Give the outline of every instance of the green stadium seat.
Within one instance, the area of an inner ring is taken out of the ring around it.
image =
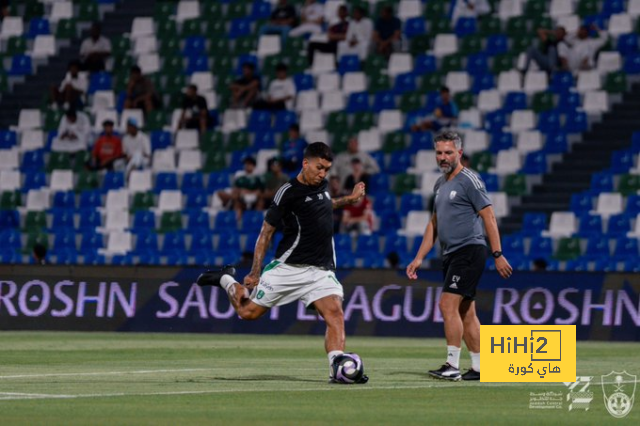
[[[32,252],[33,248],[36,244],[40,244],[44,246],[47,250],[49,247],[48,234],[41,232],[35,231],[28,233],[27,240],[23,249],[23,254],[29,254]]]
[[[505,180],[503,190],[505,192],[510,196],[522,196],[527,194],[527,187],[526,176],[521,174],[513,174],[505,176]]]
[[[234,2],[229,2],[228,4],[226,17],[229,19],[233,19],[246,17],[248,13],[247,3],[240,1],[236,1]]]
[[[299,56],[289,57],[288,63],[289,71],[288,71],[290,75],[304,73],[308,68],[308,62],[306,56],[298,55]]]
[[[588,16],[595,15],[599,13],[599,5],[597,0],[579,0],[576,8],[576,12],[582,19]]]
[[[222,132],[210,130],[201,135],[200,140],[200,147],[202,151],[206,153],[219,151],[223,151],[225,147],[225,138]]]
[[[210,22],[225,22],[224,15],[223,6],[221,2],[214,0],[207,0],[200,3],[200,12],[203,18]]]
[[[99,188],[99,182],[98,177],[96,172],[88,171],[84,171],[78,175],[78,178],[75,189],[76,192],[81,192],[86,190],[90,190]]]
[[[157,31],[156,36],[159,42],[163,42],[167,40],[172,39],[179,40],[177,25],[174,20],[165,20],[157,22],[158,27]]]
[[[83,1],[77,6],[79,7],[78,11],[78,15],[77,17],[78,21],[87,22],[95,22],[100,20],[100,16],[97,2],[91,1]]]
[[[8,79],[4,71],[0,70],[0,93],[5,93],[9,91],[9,86]]]
[[[367,74],[369,79],[369,91],[374,92],[374,93],[379,91],[388,90],[392,87],[388,75],[380,74],[370,75],[372,74]]]
[[[578,238],[565,237],[560,239],[558,243],[558,247],[554,256],[555,259],[562,261],[574,260],[581,256],[580,239]]]
[[[332,147],[331,145],[332,150],[335,154],[343,152],[347,150],[348,143],[352,136],[352,134],[348,132],[343,133],[337,133],[333,134],[332,143]]]
[[[21,195],[19,191],[3,191],[0,196],[0,210],[14,210],[18,208],[21,204]]]
[[[287,37],[285,44],[284,43],[283,53],[288,56],[292,56],[299,55],[305,51],[304,39],[300,37]]]
[[[460,40],[459,53],[463,55],[468,55],[479,52],[483,49],[482,45],[483,41],[482,36],[476,34],[472,34],[465,37]]]
[[[604,85],[604,89],[609,93],[624,93],[627,89],[627,81],[626,74],[621,71],[607,73]]]
[[[394,132],[385,135],[382,151],[386,153],[391,153],[396,151],[405,150],[406,146],[404,138],[404,134],[401,132]]]
[[[522,16],[517,17],[512,17],[507,20],[505,28],[505,32],[508,36],[513,37],[518,37],[528,33],[528,29],[526,17]]]
[[[513,36],[511,39],[512,43],[511,48],[511,52],[518,54],[524,52],[531,46],[536,42],[536,38],[535,38],[528,34],[517,36]]]
[[[164,126],[168,124],[168,120],[165,111],[161,110],[154,110],[147,113],[145,124],[145,128],[149,131],[162,130]],[[167,89],[165,85],[165,90]]]
[[[209,37],[216,36],[220,37],[221,36],[226,36],[227,27],[225,21],[208,21],[207,30],[207,34]]]
[[[163,88],[165,92],[170,94],[181,93],[186,86],[188,82],[187,78],[184,74],[180,73],[169,73],[165,72],[165,76]]]
[[[448,55],[442,58],[442,61],[439,70],[441,73],[445,74],[452,71],[460,71],[462,68],[462,62],[463,56],[459,54],[451,54],[453,55]]]
[[[131,48],[131,40],[127,37],[121,36],[111,37],[112,49],[112,57],[121,57],[127,55]]]
[[[425,18],[430,21],[444,19],[448,19],[450,4],[449,0],[431,0],[426,3],[424,13]]]
[[[636,194],[640,189],[640,176],[633,174],[624,174],[619,177],[619,180],[617,190],[625,196]]]
[[[134,212],[141,210],[148,210],[155,206],[154,194],[151,192],[136,192],[133,198],[131,207],[131,211]]]
[[[75,158],[73,160],[73,170],[76,174],[86,170],[87,164],[91,157],[91,152],[87,150],[88,151],[82,151],[75,154]]]
[[[501,25],[501,21],[498,17],[492,16],[485,16],[480,18],[479,29],[479,34],[486,37],[487,36],[495,34],[500,34],[502,31]]]
[[[21,36],[13,36],[8,39],[5,54],[8,56],[12,56],[22,54],[26,51],[27,47],[27,39]]]
[[[441,73],[432,73],[428,74],[422,76],[421,79],[420,90],[424,92],[438,91],[442,85],[444,79]]]
[[[200,36],[203,34],[207,34],[207,30],[204,30],[204,25],[203,21],[198,18],[194,19],[190,19],[183,21],[180,36],[184,38],[192,36]]]
[[[409,92],[411,93],[406,93],[401,96],[400,103],[399,107],[402,112],[406,112],[415,111],[421,109],[424,105],[424,101],[423,101],[421,93],[415,92]]]
[[[538,92],[533,94],[531,103],[531,107],[534,112],[538,113],[550,110],[554,108],[554,103],[553,94],[550,92]]]
[[[529,19],[534,19],[538,17],[544,16],[548,11],[548,7],[547,0],[528,0],[525,7],[525,16]]]
[[[63,170],[71,170],[71,159],[70,154],[63,152],[56,152],[52,151],[49,155],[49,159],[47,165],[47,172],[51,173],[54,170],[62,169]]]
[[[403,173],[396,175],[394,179],[393,191],[396,195],[400,195],[412,192],[416,187],[416,180],[415,175]]]
[[[367,130],[375,126],[375,116],[373,113],[363,112],[355,113],[353,117],[352,128],[353,132],[358,132],[362,130]]]
[[[214,60],[223,55],[228,55],[231,51],[231,47],[228,39],[223,37],[215,36],[209,38],[209,54]]]
[[[378,75],[383,73],[383,71],[387,69],[387,62],[385,58],[381,56],[377,55],[369,55],[366,59],[364,65],[364,71],[367,76],[371,76]]]
[[[58,23],[56,29],[55,35],[56,39],[74,39],[77,35],[77,22],[73,19],[61,19]]]
[[[476,152],[472,154],[471,159],[471,168],[479,172],[487,172],[492,167],[493,163],[492,154],[489,152],[484,151],[480,152]]]
[[[180,55],[180,50],[181,48],[180,43],[180,39],[176,37],[168,37],[159,40],[159,47],[158,52],[161,57],[167,57],[175,55]]]
[[[45,131],[54,131],[58,129],[61,120],[65,112],[60,110],[47,109],[44,113],[44,125],[43,127]]]
[[[160,226],[158,229],[158,233],[165,233],[178,231],[183,228],[182,223],[182,216],[180,212],[163,212],[161,218],[160,222]]]
[[[225,153],[221,151],[210,152],[206,153],[206,159],[202,171],[206,173],[209,173],[223,170],[227,167]]]
[[[466,110],[472,108],[474,105],[474,96],[472,92],[459,92],[454,95],[454,100],[459,110]]]
[[[511,70],[514,68],[515,58],[514,54],[508,53],[497,55],[493,58],[491,68],[493,73],[498,76],[502,72]]]
[[[43,211],[28,211],[25,216],[25,219],[23,229],[26,232],[35,232],[45,230],[47,227],[46,213]]]
[[[532,32],[539,28],[554,28],[553,20],[548,16],[539,16],[530,20],[530,27],[532,28]]]
[[[428,35],[422,35],[414,37],[410,41],[410,52],[414,57],[418,55],[426,52],[430,49],[431,39]]]
[[[44,4],[35,0],[30,0],[25,2],[24,17],[25,21],[29,21],[33,18],[39,18],[44,16]],[[11,3],[21,3],[16,1]],[[11,14],[15,16],[18,14]]]
[[[165,1],[156,2],[154,10],[154,21],[159,22],[165,21],[171,19],[171,16],[175,15],[176,9],[175,2]]]
[[[333,133],[339,133],[347,131],[349,127],[348,116],[342,111],[338,111],[329,113],[325,127],[328,132]]]
[[[227,151],[229,152],[236,151],[240,151],[249,148],[250,144],[250,140],[249,133],[242,131],[237,131],[229,134],[228,139]]]
[[[249,37],[244,37],[236,39],[234,44],[233,51],[235,55],[248,54],[257,49],[257,42],[256,38],[252,36],[247,36]]]
[[[436,20],[431,20],[428,25],[428,34],[433,37],[439,34],[453,33],[449,19],[438,19]]]

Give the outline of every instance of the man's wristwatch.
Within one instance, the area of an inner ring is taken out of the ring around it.
[[[492,254],[492,256],[496,259],[502,256],[502,251],[494,251]]]

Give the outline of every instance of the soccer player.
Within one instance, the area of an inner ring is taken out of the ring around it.
[[[335,357],[344,353],[345,345],[344,319],[342,307],[343,289],[335,275],[336,261],[333,243],[333,217],[332,210],[346,205],[358,203],[365,196],[365,185],[358,182],[350,195],[334,199],[330,197],[326,177],[332,164],[333,156],[329,147],[320,141],[306,146],[300,173],[278,190],[264,220],[256,245],[251,271],[245,276],[243,286],[234,278],[235,270],[232,266],[226,266],[219,271],[208,271],[200,275],[196,284],[220,286],[227,292],[231,303],[240,317],[247,320],[255,320],[267,313],[271,307],[278,306],[301,300],[307,307],[313,306],[326,321],[325,349],[331,366]],[[276,250],[276,258],[261,271],[265,255],[276,230],[279,226],[283,227],[283,237]]]
[[[414,259],[406,268],[408,279],[416,279],[418,269],[438,237],[442,249],[443,261],[444,288],[439,303],[444,322],[444,328],[447,344],[447,361],[440,369],[428,371],[431,376],[448,380],[480,380],[480,323],[476,315],[475,301],[476,289],[484,269],[487,255],[487,249],[482,226],[484,225],[498,273],[505,279],[511,276],[512,268],[502,253],[499,233],[493,209],[484,184],[478,175],[462,166],[460,161],[463,152],[461,138],[456,132],[447,131],[435,136],[434,144],[437,163],[443,173],[434,186],[435,199],[433,213],[424,233],[422,242]],[[460,375],[459,364],[462,338],[471,354],[472,366],[465,374]]]

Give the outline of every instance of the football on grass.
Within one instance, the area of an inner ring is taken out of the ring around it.
[[[364,376],[364,366],[360,357],[354,353],[344,353],[334,358],[332,366],[333,368],[333,375],[334,379],[342,383],[349,384],[360,382]]]

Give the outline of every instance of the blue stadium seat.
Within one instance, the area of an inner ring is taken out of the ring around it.
[[[56,260],[55,264],[60,265],[74,265],[78,264],[78,253],[74,250],[66,250],[62,251],[56,251],[55,254]]]
[[[13,131],[7,130],[0,130],[0,149],[10,149],[17,145],[17,133]]]
[[[16,228],[17,230],[20,226],[20,215],[18,210],[0,210],[0,231],[11,228]]]
[[[112,77],[110,73],[106,72],[98,72],[91,74],[88,89],[88,94],[92,94],[97,91],[109,91],[113,89]]]
[[[52,220],[51,231],[68,230],[74,231],[75,227],[75,216],[73,210],[65,210],[57,209],[52,211]]]
[[[616,260],[608,259],[598,259],[593,262],[593,270],[596,272],[614,272],[618,271],[618,263]]]
[[[356,258],[360,263],[361,268],[375,269],[385,268],[385,257],[379,253],[368,252],[362,256],[358,255]]]
[[[356,246],[356,253],[360,254],[365,253],[379,253],[380,247],[379,243],[379,239],[377,235],[359,235],[357,239]]]
[[[488,62],[488,57],[486,53],[482,52],[478,53],[472,54],[467,57],[466,71],[472,76],[485,75],[490,73]]]
[[[34,172],[32,173],[26,173],[24,183],[22,189],[22,191],[26,193],[30,190],[34,189],[38,189],[47,186],[47,180],[46,173],[42,172]]]
[[[110,190],[115,189],[115,190],[123,188],[125,185],[124,172],[114,172],[110,171],[105,174],[102,186],[102,191],[107,192]]]
[[[73,191],[59,191],[54,194],[52,207],[55,209],[75,209],[75,195]]]
[[[576,111],[567,113],[564,126],[564,131],[572,134],[579,133],[583,133],[587,131],[589,127],[588,118],[586,112],[582,111]]]
[[[607,236],[613,238],[624,237],[631,229],[630,217],[625,213],[610,216],[607,222]]]
[[[221,211],[216,214],[215,219],[215,223],[214,228],[216,231],[220,231],[231,230],[235,231],[238,229],[238,225],[234,211]]]
[[[487,37],[486,43],[486,47],[485,52],[490,56],[495,56],[501,54],[507,53],[509,46],[509,41],[507,36],[503,34],[494,34]]]
[[[198,251],[200,252],[193,253],[194,257],[193,266],[198,266],[207,267],[215,264],[215,255],[210,251]]]
[[[340,57],[338,64],[338,71],[341,76],[348,72],[357,72],[361,70],[360,64],[360,60],[358,55],[344,55]]]
[[[627,34],[622,34],[618,36],[618,39],[616,44],[616,48],[621,55],[625,57],[638,52],[638,35],[635,33],[629,33]]]
[[[510,150],[513,146],[513,134],[499,131],[492,133],[489,148],[489,152],[496,154],[500,151],[505,150]]]
[[[622,150],[620,151],[614,151],[611,156],[611,167],[610,172],[614,174],[623,174],[628,172],[634,165],[634,153],[630,150]]]
[[[183,192],[198,191],[203,191],[205,187],[204,186],[204,180],[202,172],[186,172],[182,177],[181,188]]]
[[[431,132],[419,132],[411,134],[411,142],[409,147],[409,151],[414,154],[420,150],[424,150],[431,151],[434,149],[433,142],[433,136]]]
[[[512,255],[524,257],[525,254],[524,249],[524,240],[522,235],[518,234],[506,235],[508,236],[503,237],[502,242],[502,248],[505,253],[508,253],[509,259],[510,261]]]
[[[76,250],[76,235],[73,230],[69,231],[63,231],[56,231],[54,238],[53,251],[58,252],[66,250]]]
[[[101,214],[94,208],[82,208],[80,211],[80,215],[79,228],[78,226],[79,231],[92,230],[102,225]]]
[[[258,232],[261,230],[264,220],[264,212],[252,210],[248,210],[243,213],[241,229],[241,232],[249,233],[254,232]]]
[[[248,18],[237,18],[232,20],[229,31],[229,35],[228,35],[230,39],[234,39],[251,35],[252,20]]]
[[[545,140],[545,144],[543,150],[547,154],[562,154],[568,152],[568,141],[567,136],[564,132],[559,132],[547,133]]]
[[[188,264],[188,257],[186,252],[176,251],[169,253],[165,254],[165,259],[161,263],[168,266],[180,266]]]
[[[159,193],[164,190],[179,190],[178,183],[178,178],[176,173],[170,172],[161,172],[157,174],[154,187],[154,192]]]
[[[489,192],[499,192],[500,190],[499,176],[495,174],[489,173],[480,173],[481,178],[484,182],[486,191]]]
[[[411,72],[396,75],[393,87],[393,92],[399,95],[404,93],[413,92],[417,91],[417,85],[416,76]]]
[[[401,256],[408,253],[408,242],[405,236],[398,235],[395,232],[386,234],[385,238],[385,242],[383,252],[386,256],[390,253],[394,252]]]
[[[585,259],[578,259],[574,260],[571,260],[567,261],[565,267],[565,271],[570,272],[585,272],[589,271],[589,261]]]
[[[504,111],[500,110],[489,112],[485,115],[484,120],[484,126],[486,130],[492,133],[502,132],[503,127],[507,126],[507,117]]]
[[[248,157],[252,157],[255,158],[255,152],[249,148],[245,150],[232,151],[231,156],[231,161],[229,167],[230,171],[235,172],[243,169],[243,160]]]
[[[242,236],[244,241],[241,249],[246,252],[253,252],[255,248],[255,245],[259,236],[259,233],[255,232],[244,234]]]
[[[492,74],[488,72],[474,75],[471,90],[476,95],[480,93],[481,91],[493,89],[495,86],[494,78]]]
[[[207,232],[192,233],[191,243],[189,249],[189,253],[195,254],[202,251],[209,252],[213,251],[213,240],[211,234]]]
[[[225,251],[234,252],[240,252],[240,243],[239,234],[236,232],[223,231],[218,234],[218,240],[217,244],[216,251],[220,253],[224,253]]]
[[[161,251],[161,254],[165,256],[175,252],[186,252],[186,245],[185,236],[183,232],[169,232],[164,235],[164,238]]]
[[[30,56],[26,55],[13,55],[10,68],[7,75],[14,76],[25,76],[32,75],[33,71],[32,60]]]
[[[390,212],[396,212],[396,195],[389,193],[381,193],[375,197],[373,205],[373,210],[379,215],[383,213]]]
[[[401,173],[405,172],[407,168],[411,167],[412,161],[412,154],[407,150],[402,150],[400,151],[396,151],[391,154],[389,161],[385,168],[385,171],[390,174],[394,174]]]
[[[578,229],[577,236],[583,238],[588,238],[596,236],[600,237],[603,232],[602,218],[599,215],[583,214],[579,218],[579,225]]]
[[[557,107],[558,111],[565,114],[574,111],[582,106],[582,100],[580,94],[577,92],[564,92],[560,93]]]
[[[275,117],[275,122],[273,126],[273,130],[277,132],[284,132],[288,131],[291,124],[297,123],[297,117],[294,111],[283,110],[276,112]]]
[[[150,135],[151,146],[153,151],[160,149],[166,149],[172,145],[172,136],[170,132],[157,130],[151,132]]]
[[[16,229],[6,229],[0,232],[0,236],[1,236],[0,240],[3,242],[2,247],[6,249],[19,249],[22,247],[21,238],[21,232]]]
[[[261,0],[254,0],[252,4],[250,16],[251,20],[258,20],[267,19],[270,17],[272,10],[271,3],[267,1]]]
[[[631,272],[636,273],[640,272],[640,263],[636,260],[638,259],[634,259],[632,260],[628,260],[624,261],[623,267],[623,271],[626,272]]]
[[[188,210],[201,210],[207,207],[208,203],[208,194],[203,190],[197,191],[199,190],[192,190],[187,193],[185,208]]]
[[[401,196],[400,209],[400,213],[403,217],[407,215],[409,211],[416,210],[424,210],[424,205],[423,200],[421,195],[417,194],[406,193]]]
[[[584,192],[582,193],[572,194],[570,202],[570,210],[577,216],[581,216],[589,213],[593,208],[593,203],[591,194]]]
[[[253,110],[250,115],[248,125],[248,131],[253,132],[259,132],[269,130],[271,129],[272,121],[272,116],[271,112],[262,110]]]
[[[154,212],[147,210],[137,210],[134,214],[132,230],[136,233],[142,233],[149,232],[155,230],[156,226],[156,220]]]
[[[596,260],[600,258],[607,257],[610,255],[609,240],[601,237],[602,236],[593,236],[588,239],[587,246],[585,252],[582,257],[589,260]]]
[[[20,169],[23,173],[30,173],[42,170],[44,169],[44,151],[41,149],[37,150],[26,151],[23,155],[22,161]]]
[[[624,13],[626,9],[625,8],[625,2],[622,0],[604,0],[602,3],[602,9],[601,14],[604,18],[608,19],[612,14]]]
[[[33,39],[39,35],[50,35],[50,25],[48,19],[42,18],[33,18],[29,23],[29,27],[26,35],[28,39]]]
[[[200,232],[205,233],[210,233],[210,221],[209,214],[204,211],[190,211],[187,215],[187,225],[186,230],[191,233],[195,234]]]
[[[102,197],[100,191],[96,190],[85,190],[80,193],[80,197],[79,206],[83,208],[96,208],[102,206]]]
[[[590,193],[595,195],[599,194],[603,192],[614,192],[614,178],[612,174],[607,172],[593,173],[591,180]]]
[[[390,182],[389,177],[386,173],[380,172],[369,177],[369,181],[367,189],[367,193],[377,197],[385,194],[389,191],[390,187]]]
[[[568,91],[575,87],[575,83],[573,75],[567,71],[562,71],[553,73],[549,87],[551,91],[557,94],[560,94]]]
[[[402,221],[400,216],[398,212],[392,211],[386,211],[381,213],[375,212],[379,216],[381,225],[385,230],[392,231],[396,231],[402,227]]]
[[[276,142],[276,136],[274,132],[269,130],[262,130],[264,131],[259,131],[254,134],[253,145],[254,150],[270,149],[277,149]]]
[[[538,128],[541,132],[546,134],[549,133],[557,132],[561,130],[560,115],[557,111],[552,110],[550,111],[543,111],[538,114]]]
[[[204,55],[199,55],[197,56],[193,56],[188,58],[186,70],[186,74],[190,75],[196,72],[205,72],[209,71],[209,58]]]
[[[133,257],[130,253],[126,255],[114,255],[111,259],[111,265],[122,266],[134,265],[133,264]]]
[[[91,253],[97,252],[98,249],[104,247],[103,236],[93,230],[88,230],[90,231],[83,232],[81,237],[80,250],[84,255]]]
[[[407,38],[410,39],[417,36],[425,35],[427,31],[425,18],[420,17],[413,17],[415,18],[410,18],[405,21],[404,28],[404,33]]]
[[[374,112],[378,113],[383,110],[396,109],[395,94],[391,91],[380,91],[376,93],[375,92],[373,106],[372,108]]]
[[[346,111],[349,113],[366,112],[370,111],[369,100],[369,96],[368,92],[356,92],[349,95]]]
[[[334,235],[334,244],[336,252],[342,252],[351,254],[353,252],[352,245],[352,241],[351,236],[347,233],[338,233]]]
[[[546,154],[542,151],[537,151],[526,154],[524,163],[521,172],[525,174],[543,174],[547,172],[547,167]]]
[[[636,194],[634,194],[627,197],[627,202],[625,210],[625,214],[626,214],[632,217],[636,217],[640,212],[640,195]]]
[[[477,31],[477,23],[475,18],[469,17],[460,17],[456,22],[454,29],[455,34],[459,37],[464,37],[473,34]]]
[[[509,92],[506,96],[503,105],[503,110],[506,112],[511,113],[516,110],[527,110],[527,95],[523,92]]]
[[[138,254],[138,260],[137,265],[144,265],[155,266],[161,264],[159,255],[157,252],[147,251],[146,252],[142,252]]]
[[[623,71],[628,75],[633,75],[640,74],[640,53],[634,53],[626,56],[624,60]]]
[[[551,257],[553,253],[553,243],[551,239],[546,237],[534,236],[531,240],[528,254],[529,258],[534,259],[539,258],[543,258],[547,259]]]
[[[623,261],[634,259],[637,263],[638,255],[638,241],[639,240],[625,237],[619,237],[616,241],[613,257],[619,260],[625,260]]]
[[[136,233],[136,239],[134,249],[134,253],[138,255],[148,252],[158,252],[158,242],[157,233],[151,231]]]
[[[415,57],[414,64],[413,73],[418,76],[437,72],[437,60],[435,56],[427,54],[420,54]],[[418,19],[423,19],[421,18],[415,18]]]
[[[81,262],[85,265],[91,265],[95,266],[100,265],[105,265],[106,263],[106,258],[102,255],[96,254],[98,253],[86,252],[88,253],[83,253],[83,262]]]
[[[230,180],[230,176],[228,172],[213,172],[208,175],[207,182],[207,188],[208,192],[213,193],[214,191],[230,187],[231,185]]]
[[[201,36],[188,36],[184,41],[184,46],[182,51],[183,55],[188,58],[201,55],[206,53],[206,41],[205,37]]]
[[[306,90],[314,90],[315,86],[314,79],[312,75],[308,74],[297,74],[293,76],[295,85],[298,92]]]
[[[22,263],[22,257],[18,251],[12,249],[2,248],[0,251],[0,263],[5,264],[17,264]]]
[[[524,214],[523,219],[522,234],[526,236],[539,236],[541,232],[547,228],[547,215],[544,213],[537,213],[529,212]]]

